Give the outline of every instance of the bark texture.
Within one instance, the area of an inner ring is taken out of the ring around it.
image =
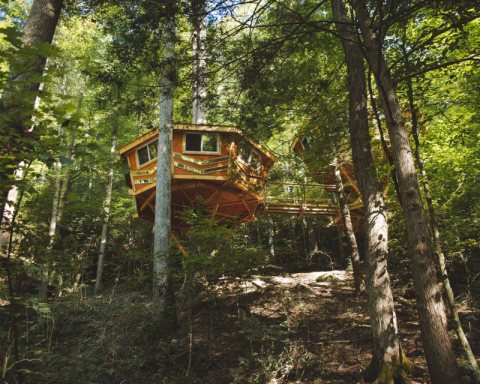
[[[31,119],[40,85],[40,79],[45,67],[46,57],[36,49],[43,44],[51,44],[63,5],[63,0],[34,0],[31,9],[24,31],[22,40],[23,48],[19,50],[16,60],[12,65],[12,70],[9,79],[5,85],[0,104],[0,123],[3,135],[0,139],[0,190],[0,218],[3,214],[7,195],[13,184],[12,174],[16,166],[27,157],[28,153],[32,151],[34,138],[31,128]],[[26,140],[29,136],[32,140]]]
[[[171,188],[172,156],[173,110],[173,101],[175,69],[173,64],[175,48],[175,1],[171,1],[170,12],[164,25],[164,36],[163,59],[166,64],[166,69],[163,74],[160,83],[161,92],[159,122],[159,134],[157,156],[156,191],[155,219],[154,224],[154,240],[153,249],[154,253],[153,272],[153,297],[161,314],[165,311],[167,303],[168,263],[170,248],[171,226]]]
[[[414,139],[415,147],[415,159],[420,173],[429,215],[433,246],[437,258],[445,293],[450,311],[450,315],[461,347],[470,367],[471,376],[475,384],[480,384],[480,369],[467,338],[460,320],[458,308],[453,290],[451,286],[446,264],[446,258],[441,245],[439,229],[430,186],[426,170],[422,160],[420,139],[418,129],[418,122],[417,111],[415,106],[413,86],[411,77],[406,79],[412,127],[412,135]],[[407,72],[410,72],[407,56],[405,54],[405,61]]]
[[[41,284],[39,290],[39,299],[46,302],[48,294],[48,285],[52,282],[55,271],[51,271],[50,265],[52,257],[52,253],[58,233],[59,227],[62,221],[64,211],[64,207],[68,192],[70,181],[71,172],[74,165],[75,155],[74,151],[76,138],[77,122],[72,123],[69,119],[63,123],[61,134],[64,135],[64,130],[70,126],[70,133],[67,148],[66,157],[72,162],[66,165],[62,172],[62,164],[58,159],[55,165],[54,193],[52,203],[52,213],[49,225],[49,230],[48,234],[49,242],[47,248],[44,262],[41,266]],[[77,104],[76,114],[78,115],[82,107],[84,93],[80,92]],[[63,138],[60,145],[63,146]]]
[[[107,235],[110,216],[110,212],[112,196],[113,185],[114,167],[116,155],[116,143],[117,123],[115,120],[112,132],[112,137],[110,155],[110,166],[108,174],[108,178],[105,197],[103,207],[103,219],[99,251],[97,263],[97,267],[95,287],[95,294],[98,294],[101,290],[103,286],[103,276],[104,262],[107,240]]]
[[[353,26],[349,24],[346,15],[346,10],[342,0],[332,0],[332,8],[336,23],[337,32],[341,39],[347,65],[347,86],[349,90],[349,125],[354,168],[359,184],[365,211],[367,251],[366,250],[367,277],[366,284],[368,293],[374,345],[372,362],[365,376],[368,381],[376,380],[381,383],[391,383],[395,379],[400,382],[405,379],[405,373],[402,369],[405,363],[398,337],[398,331],[392,291],[387,267],[388,245],[388,227],[384,201],[377,178],[370,147],[370,137],[368,124],[366,81],[363,55]]]
[[[193,66],[193,95],[192,118],[192,124],[207,124],[205,103],[206,95],[206,45],[205,4],[205,0],[192,0],[193,18],[194,30],[192,40],[194,61]]]
[[[345,196],[340,168],[340,166],[337,159],[334,160],[335,174],[336,192],[343,221],[345,228],[345,232],[351,248],[351,253],[350,257],[351,259],[354,277],[354,287],[357,295],[362,290],[363,276],[361,265],[360,254],[354,231],[349,208]]]
[[[432,382],[437,384],[457,382],[458,369],[447,327],[445,309],[436,274],[433,251],[424,210],[414,161],[401,109],[390,73],[387,67],[381,48],[381,42],[377,33],[373,26],[364,0],[350,0],[356,14],[363,39],[366,56],[375,78],[379,91],[381,104],[384,111],[391,143],[392,155],[397,174],[407,232],[409,253],[412,261],[414,283],[421,330],[425,353]]]

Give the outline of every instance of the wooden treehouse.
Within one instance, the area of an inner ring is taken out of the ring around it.
[[[178,214],[183,208],[201,202],[216,220],[223,221],[227,220],[244,221],[251,220],[261,201],[268,172],[276,160],[276,156],[263,146],[247,138],[239,128],[223,126],[182,124],[175,124],[173,129],[172,156],[172,219],[174,224],[179,225]],[[156,175],[158,128],[143,135],[121,148],[118,152],[128,164],[130,170],[125,179],[130,188],[129,192],[135,199],[139,216],[148,220],[154,220],[155,203]]]
[[[173,129],[172,154],[172,222],[179,229],[182,225],[179,213],[185,208],[199,203],[218,221],[234,221],[239,222],[253,220],[256,213],[289,215],[293,216],[314,215],[331,217],[333,225],[342,225],[338,206],[333,197],[335,190],[333,173],[314,173],[314,179],[321,184],[293,184],[287,183],[269,184],[267,180],[269,171],[276,160],[276,156],[266,148],[246,137],[238,127],[185,124],[175,124]],[[130,188],[129,193],[135,198],[138,215],[145,219],[153,221],[155,212],[156,174],[158,130],[151,130],[121,148],[118,152],[130,168],[125,178]],[[353,180],[353,175],[347,174],[347,180],[352,180],[344,186],[349,193],[351,209],[356,213],[360,207],[358,188]],[[304,149],[300,146],[301,152],[294,147],[295,151],[301,155]]]
[[[324,188],[325,192],[336,194],[335,173],[335,168],[332,164],[319,170],[315,163],[309,160],[308,154],[311,148],[310,140],[304,136],[299,136],[292,144],[291,149],[304,161],[309,172],[312,178]],[[352,163],[347,161],[342,161],[339,166],[339,170],[341,175],[345,197],[350,210],[350,214],[355,228],[358,228],[363,217],[361,194],[359,188],[354,172]],[[340,211],[337,209],[334,215],[332,215],[332,225],[343,227],[343,221]]]

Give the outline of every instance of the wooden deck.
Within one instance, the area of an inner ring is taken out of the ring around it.
[[[174,223],[180,220],[180,211],[189,206],[201,205],[219,221],[231,220],[240,221],[252,220],[259,204],[262,200],[262,193],[269,170],[277,157],[266,148],[245,137],[240,129],[234,127],[176,124],[173,131],[172,152],[172,215]],[[130,172],[126,175],[127,183],[131,187],[129,194],[135,198],[139,216],[149,220],[154,220],[155,204],[156,168],[157,161],[156,148],[158,130],[143,135],[120,149],[119,153],[129,165]]]

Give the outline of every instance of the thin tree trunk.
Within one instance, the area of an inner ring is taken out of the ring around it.
[[[318,243],[315,228],[315,218],[312,218],[309,222],[308,231],[308,235],[310,248],[310,252],[312,256],[318,252],[319,251],[318,247]]]
[[[356,14],[363,39],[367,58],[376,80],[387,124],[392,150],[392,155],[397,173],[405,222],[407,231],[408,247],[413,266],[413,275],[419,319],[425,353],[432,382],[436,384],[447,384],[456,382],[458,377],[458,369],[450,337],[448,333],[445,309],[436,274],[433,249],[431,244],[427,221],[425,217],[417,175],[408,136],[402,115],[402,110],[397,97],[393,82],[381,50],[381,41],[371,22],[366,5],[365,0],[350,0]]]
[[[206,44],[205,5],[205,0],[192,0],[193,18],[194,29],[192,41],[194,61],[193,66],[193,95],[192,118],[192,124],[206,124],[207,121],[206,116],[205,100],[206,96]]]
[[[3,249],[5,244],[8,243],[9,231],[10,226],[13,216],[14,218],[16,204],[19,193],[19,188],[14,184],[11,189],[7,192],[6,203],[4,206],[3,214],[0,218],[0,254]],[[22,179],[24,173],[23,169],[25,165],[22,161],[19,166],[15,171],[15,180],[18,181]]]
[[[170,250],[171,226],[171,176],[173,117],[173,103],[174,89],[175,67],[173,62],[175,49],[175,24],[176,4],[175,0],[171,0],[167,6],[169,13],[164,25],[164,37],[163,58],[168,67],[163,74],[160,82],[161,92],[160,106],[158,151],[156,181],[156,196],[153,250],[154,254],[153,271],[153,296],[160,314],[164,315],[167,304],[168,265]]]
[[[61,184],[61,178],[62,172],[61,173],[62,164],[58,159],[54,165],[54,186],[53,184],[54,192],[52,202],[52,210],[48,234],[48,244],[45,255],[46,258],[40,267],[40,277],[41,281],[39,289],[39,300],[45,302],[48,296],[49,272],[49,265],[50,263],[48,259],[50,256],[54,243],[57,225],[58,213],[58,206],[60,198]]]
[[[117,124],[115,120],[112,130],[112,136],[110,156],[110,168],[108,174],[108,179],[105,198],[103,206],[103,220],[99,252],[97,264],[97,269],[95,286],[94,290],[95,294],[99,293],[103,287],[103,274],[105,253],[107,241],[107,235],[110,213],[113,186],[114,166],[116,154],[116,149]]]
[[[301,222],[302,238],[304,254],[304,258],[307,259],[308,259],[310,253],[309,246],[309,242],[307,242],[307,221],[305,216],[303,216]]]
[[[345,227],[345,232],[350,245],[351,253],[350,258],[352,263],[354,278],[354,286],[356,295],[362,291],[363,276],[359,250],[356,239],[349,209],[345,197],[342,179],[337,157],[333,161],[334,167],[336,190],[338,200],[343,222]]]
[[[269,227],[268,228],[268,240],[270,257],[272,258],[272,262],[274,261],[275,253],[274,239],[275,233],[275,228],[273,219],[270,219],[268,223]]]
[[[14,66],[17,72],[12,72],[4,88],[0,104],[0,121],[2,132],[0,140],[0,156],[4,159],[0,161],[0,209],[0,217],[3,217],[7,195],[13,184],[11,177],[14,167],[24,160],[33,149],[34,136],[32,138],[31,119],[40,83],[36,78],[41,76],[45,68],[46,58],[41,54],[34,56],[25,54],[23,48],[18,52]],[[29,49],[43,43],[51,44],[63,4],[63,0],[34,0],[26,23],[22,40],[23,46]],[[3,158],[6,153],[8,157]]]
[[[383,128],[381,122],[380,115],[378,111],[377,105],[373,91],[371,81],[371,72],[369,71],[367,78],[368,89],[370,101],[378,131],[379,132],[382,146],[382,148],[387,159],[392,168],[391,172],[391,176],[399,203],[402,205],[400,198],[400,194],[399,189],[397,177],[393,160],[392,156],[385,137]]]
[[[68,142],[66,158],[71,162],[65,166],[62,174],[62,164],[58,159],[55,165],[54,193],[52,203],[52,213],[49,228],[48,236],[49,240],[45,255],[46,259],[41,267],[41,282],[39,292],[39,301],[46,301],[48,294],[48,286],[53,278],[50,270],[52,253],[58,233],[58,229],[63,217],[63,211],[70,181],[70,173],[74,163],[74,150],[76,135],[76,121],[71,127],[70,137]],[[77,107],[77,114],[80,112],[83,101],[83,95],[80,91]],[[70,120],[67,124],[66,129],[70,124]]]
[[[19,213],[25,189],[21,189],[15,201],[15,205],[12,211],[12,216],[9,225],[9,236],[6,253],[5,266],[10,303],[13,308],[17,305],[16,301],[17,301],[12,279],[13,279],[10,262],[13,250],[13,240],[16,229],[16,218]],[[13,347],[13,355],[17,363],[20,359],[19,350],[19,329],[18,324],[20,320],[18,316],[12,316],[11,323],[11,333],[9,332],[6,337],[7,341],[10,339]],[[8,348],[3,357],[3,362],[2,379],[5,379],[5,375],[7,371],[7,365],[9,357]],[[23,180],[26,176],[31,163],[27,164],[28,165],[23,164],[22,169],[25,169],[22,175]],[[16,373],[16,382],[23,383],[22,374],[19,372]]]
[[[480,384],[480,369],[474,355],[464,331],[459,317],[458,306],[456,305],[454,292],[451,286],[446,265],[446,259],[441,246],[439,228],[437,222],[434,205],[428,178],[421,156],[421,147],[418,130],[418,121],[417,112],[415,107],[413,86],[411,77],[406,79],[407,87],[407,96],[408,96],[412,127],[412,135],[414,139],[415,147],[415,159],[421,175],[421,179],[427,204],[432,234],[432,240],[435,253],[437,257],[448,305],[449,307],[455,330],[464,354],[470,366],[470,371],[473,379],[476,384]],[[407,74],[410,70],[408,60],[405,54]]]
[[[334,16],[337,21],[336,26],[343,48],[347,65],[347,86],[349,90],[349,125],[354,168],[361,192],[366,218],[366,232],[367,248],[366,252],[367,274],[366,284],[368,292],[374,345],[372,362],[365,375],[366,380],[371,381],[377,380],[382,383],[393,383],[395,379],[401,382],[406,380],[404,368],[405,363],[398,336],[396,316],[389,274],[387,268],[388,246],[388,227],[385,206],[380,187],[378,182],[371,152],[368,122],[366,81],[363,55],[354,29],[348,22],[346,15],[346,10],[342,0],[332,0],[332,7]]]

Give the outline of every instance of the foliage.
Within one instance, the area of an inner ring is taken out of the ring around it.
[[[203,213],[200,205],[194,209],[186,209],[184,213],[184,220],[189,228],[186,234],[186,247],[187,253],[183,258],[184,267],[187,273],[195,273],[199,272],[206,277],[208,281],[215,281],[224,276],[242,276],[260,266],[265,262],[262,250],[250,244],[244,240],[242,234],[238,229],[235,223],[228,225],[219,224],[210,216]]]
[[[114,127],[120,146],[157,125],[159,89],[158,77],[167,63],[160,61],[163,19],[169,2],[134,1],[130,2],[96,1],[69,3],[56,34],[54,50],[41,45],[27,49],[19,44],[31,2],[16,0],[0,4],[0,93],[4,93],[9,75],[24,68],[31,58],[40,54],[50,56],[39,107],[34,113],[35,132],[22,140],[18,153],[1,153],[0,163],[14,170],[19,159],[27,160],[29,169],[23,181],[16,182],[23,194],[12,239],[9,265],[11,276],[7,277],[6,248],[2,248],[0,275],[0,353],[12,360],[28,359],[26,365],[18,365],[29,382],[117,382],[134,370],[159,380],[162,368],[154,364],[169,349],[160,342],[148,349],[158,330],[146,304],[135,303],[135,295],[150,291],[152,224],[132,217],[137,212],[124,181],[125,166],[117,159],[111,164],[109,152]],[[208,118],[211,123],[238,125],[279,154],[279,160],[270,174],[271,190],[280,198],[295,198],[286,184],[311,184],[311,171],[321,171],[339,152],[346,161],[350,158],[346,128],[348,116],[344,61],[331,19],[328,2],[280,2],[207,2],[208,90]],[[478,261],[480,222],[480,145],[480,75],[478,63],[480,32],[478,5],[472,1],[386,1],[380,10],[375,2],[368,2],[376,23],[382,26],[383,48],[403,105],[408,110],[408,79],[412,84],[422,149],[447,256],[460,292],[480,300],[480,265]],[[181,240],[186,250],[178,275],[196,275],[201,282],[214,283],[225,277],[242,277],[276,264],[292,269],[315,267],[326,269],[345,267],[338,231],[317,218],[263,217],[252,223],[215,223],[199,206],[186,212],[184,221],[189,230]],[[241,329],[256,354],[242,360],[235,373],[238,382],[264,382],[273,377],[285,377],[284,366],[296,370],[309,369],[300,344],[268,344],[268,336],[287,341],[286,327],[266,327],[252,318],[244,322]],[[98,302],[73,300],[71,296],[90,295],[101,233],[103,201],[109,168],[114,167],[114,185],[105,269],[107,290],[121,285],[136,292],[122,301],[98,297]],[[192,96],[191,3],[181,2],[182,15],[178,19],[177,86],[175,93],[175,121],[190,121]],[[390,258],[397,286],[407,286],[411,267],[406,260],[405,228],[392,184],[387,189],[390,231]],[[56,181],[68,180],[61,220],[52,245],[48,236]],[[38,304],[37,296],[42,262],[53,266],[49,304]],[[301,134],[311,139],[312,149],[306,156],[309,168],[291,153],[291,143]],[[392,167],[382,162],[383,152],[372,120],[371,131],[381,177],[387,180]],[[65,351],[50,345],[50,334],[54,340],[69,341],[65,349],[78,357],[72,362]],[[14,132],[4,123],[0,143],[2,148]],[[12,331],[18,326],[18,357],[13,357]],[[307,192],[309,198],[328,197],[319,189]],[[14,299],[8,299],[7,279],[12,280]],[[246,377],[253,366],[258,374]],[[31,111],[20,110],[19,115],[30,115]],[[412,115],[406,111],[405,118],[410,123]]]

